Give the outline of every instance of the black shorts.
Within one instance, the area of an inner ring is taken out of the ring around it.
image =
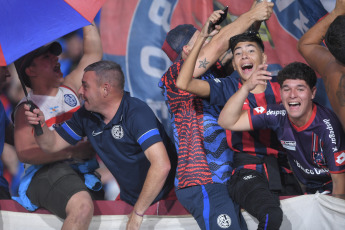
[[[39,207],[45,208],[54,214],[64,219],[66,218],[66,206],[70,198],[75,194],[81,191],[88,191],[91,196],[94,200],[104,200],[104,191],[102,190],[96,192],[88,189],[84,183],[84,179],[83,175],[76,172],[66,163],[60,162],[46,165],[36,172],[28,188],[27,193],[28,198],[30,199],[32,203]]]
[[[248,169],[240,169],[233,174],[231,178],[228,186],[228,190],[231,198],[236,202],[250,214],[257,218],[259,216],[261,209],[265,204],[271,207],[279,207],[280,205],[279,197],[271,192],[269,189],[268,181],[265,175],[254,170]]]
[[[0,199],[2,200],[7,199],[11,199],[11,196],[8,189],[4,187],[0,186]]]

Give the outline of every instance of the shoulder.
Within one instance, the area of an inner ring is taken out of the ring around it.
[[[173,63],[163,75],[161,78],[161,82],[162,80],[163,82],[170,79],[175,79],[177,78],[181,68],[184,62],[182,59],[178,61]]]

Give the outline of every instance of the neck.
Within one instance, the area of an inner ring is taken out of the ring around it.
[[[267,86],[265,85],[258,85],[251,91],[249,91],[253,94],[263,93],[266,89]]]
[[[58,92],[58,88],[50,88],[38,87],[34,87],[32,90],[33,94],[36,95],[55,96]]]
[[[108,101],[103,107],[101,114],[103,115],[103,120],[105,124],[107,124],[113,119],[117,112],[119,107],[120,107],[121,102],[123,97],[123,95],[122,95],[118,97],[114,97],[109,100]]]

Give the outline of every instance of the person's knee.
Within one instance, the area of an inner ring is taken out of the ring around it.
[[[94,210],[94,207],[92,199],[89,193],[85,191],[81,191],[73,195],[68,202],[66,208],[66,213],[67,217],[71,215],[75,216],[79,219],[88,219],[92,218]]]
[[[283,218],[283,213],[280,207],[267,207],[266,209],[261,212],[258,218],[259,220],[259,224],[258,229],[273,230],[277,230],[280,228]]]

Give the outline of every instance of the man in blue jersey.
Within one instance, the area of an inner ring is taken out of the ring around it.
[[[249,92],[259,85],[266,87],[269,80],[271,80],[271,73],[266,70],[267,65],[260,65],[258,69],[252,75],[239,91],[230,98],[224,107],[219,117],[219,124],[226,129],[241,131],[263,129],[272,129],[276,134],[288,154],[289,161],[297,178],[304,185],[306,193],[314,193],[317,191],[323,193],[332,193],[333,196],[345,199],[345,134],[341,127],[340,121],[332,111],[312,101],[314,99],[316,91],[316,82],[317,78],[315,72],[307,65],[303,63],[295,62],[283,68],[278,74],[278,81],[281,87],[281,92],[282,104],[278,105],[270,105],[253,108],[248,111],[242,111],[241,104],[245,101],[248,96]]]
[[[282,221],[282,211],[280,208],[280,203],[277,195],[294,195],[301,194],[299,186],[289,169],[285,154],[274,133],[267,129],[265,130],[246,132],[239,132],[227,131],[227,142],[231,149],[235,151],[233,165],[235,169],[230,181],[228,188],[231,197],[252,215],[259,220],[259,229],[278,229]],[[202,46],[202,42],[206,37],[201,35],[196,40],[196,44],[183,65],[176,83],[177,87],[181,89],[205,98],[209,98],[210,104],[223,106],[226,102],[250,77],[252,73],[256,71],[259,65],[266,62],[267,57],[264,52],[264,46],[262,41],[258,34],[252,30],[232,37],[230,40],[230,47],[233,54],[232,64],[240,77],[215,78],[208,80],[201,80],[192,77],[192,71],[194,67],[197,56]],[[241,104],[244,110],[274,103],[280,103],[279,85],[274,78],[265,87],[259,86],[252,90],[248,96],[245,102]]]
[[[116,63],[108,61],[99,61],[86,67],[79,92],[84,100],[84,106],[74,113],[72,118],[64,123],[52,133],[44,125],[43,129],[44,134],[35,138],[45,152],[56,152],[70,145],[74,145],[87,135],[89,141],[104,163],[117,180],[120,188],[120,198],[134,207],[127,224],[127,229],[139,229],[145,212],[150,205],[158,201],[168,194],[173,187],[173,183],[176,167],[176,152],[161,124],[147,104],[136,98],[130,96],[128,92],[124,92],[124,76],[120,66]],[[36,117],[40,111],[36,109],[33,113],[26,111],[26,115],[31,115],[28,119],[31,124],[37,124],[39,119],[45,124],[44,119]]]
[[[182,205],[192,214],[201,229],[246,229],[244,221],[240,215],[238,205],[234,204],[227,191],[227,185],[232,171],[233,151],[227,146],[225,130],[216,123],[221,108],[211,104],[206,100],[195,95],[181,90],[176,87],[176,82],[185,58],[189,55],[191,50],[196,43],[196,39],[201,32],[192,25],[184,24],[176,27],[168,33],[162,48],[173,63],[162,77],[159,85],[162,89],[169,109],[173,126],[175,143],[178,154],[178,165],[175,183],[177,196]],[[212,41],[203,41],[203,52],[199,55],[197,64],[193,62],[193,76],[203,79],[221,78],[227,76],[229,71],[233,71],[230,60],[232,56],[228,42],[229,38],[246,30],[254,23],[269,18],[272,11],[273,3],[264,2],[257,5],[230,24],[221,29],[218,34],[214,35],[216,31],[211,33]],[[220,17],[221,11],[214,11],[205,24],[206,28],[209,20],[213,22]],[[210,69],[206,72],[206,67]]]
[[[0,158],[1,158],[3,151],[5,142],[7,143],[11,143],[13,146],[13,127],[6,114],[2,103],[0,101],[0,154]],[[1,159],[0,161],[0,199],[11,199],[10,193],[9,192],[8,183],[6,180],[3,175],[3,163]],[[8,78],[12,76],[7,66],[0,66],[0,91],[1,91]]]

